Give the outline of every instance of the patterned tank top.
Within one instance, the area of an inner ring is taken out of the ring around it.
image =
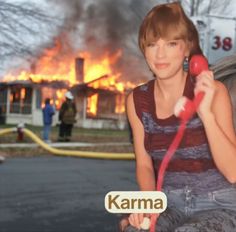
[[[145,84],[137,87],[133,90],[133,96],[136,113],[143,125],[145,134],[144,141],[144,145],[146,150],[151,157],[153,162],[155,173],[157,173],[157,161],[162,159],[176,134],[180,123],[179,119],[174,115],[164,119],[158,118],[156,114],[156,108],[154,96],[154,90],[155,80],[151,80]],[[217,169],[213,168],[206,171],[191,173],[182,171],[180,172],[166,172],[164,179],[163,189],[170,190],[183,188],[187,186],[194,192],[197,194],[208,192],[231,186],[231,185]],[[187,124],[183,138],[172,159],[212,159],[207,139],[203,124],[200,118],[195,114],[191,120]],[[191,80],[191,77],[187,76],[183,95],[192,100],[194,96],[194,84]]]

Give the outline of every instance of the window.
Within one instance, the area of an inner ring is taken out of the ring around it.
[[[25,114],[31,114],[32,110],[31,111],[32,99],[32,89],[31,87],[13,86],[12,86],[10,90],[10,113]]]

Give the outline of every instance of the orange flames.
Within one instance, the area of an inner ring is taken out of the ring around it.
[[[96,116],[97,112],[97,106],[98,98],[98,94],[93,94],[92,96],[88,97],[87,108],[88,115],[89,114],[93,116]]]
[[[65,81],[72,85],[76,83],[75,76],[74,59],[73,55],[69,54],[63,54],[63,47],[61,41],[56,39],[54,47],[49,49],[45,49],[42,55],[37,61],[37,63],[32,65],[31,70],[20,70],[17,75],[10,73],[4,77],[4,81],[25,80],[30,80],[30,79],[34,82],[38,83],[42,81]]]
[[[21,70],[16,74],[9,73],[2,79],[5,81],[24,80],[28,80],[30,79],[34,82],[38,83],[42,81],[62,81],[69,82],[70,87],[71,86],[77,83],[75,71],[75,57],[81,57],[85,59],[84,70],[84,82],[89,82],[104,75],[109,75],[111,79],[117,79],[121,73],[114,73],[111,67],[123,53],[119,49],[114,55],[110,57],[105,54],[103,58],[95,59],[87,52],[81,52],[77,53],[77,54],[70,49],[66,49],[70,51],[64,52],[65,49],[62,45],[61,41],[57,39],[54,47],[49,49],[45,49],[43,53],[39,59],[38,59],[36,64],[32,65],[31,70]]]
[[[4,81],[27,80],[31,80],[34,82],[39,83],[43,81],[49,82],[54,81],[64,81],[70,86],[78,84],[78,80],[76,80],[75,61],[76,56],[84,58],[84,82],[88,84],[90,87],[97,88],[107,89],[120,92],[121,96],[125,89],[125,84],[119,81],[121,74],[113,71],[112,67],[122,55],[122,51],[118,50],[113,56],[109,56],[105,53],[104,57],[97,59],[87,52],[83,52],[77,53],[73,52],[71,48],[65,47],[65,43],[61,43],[60,39],[56,39],[54,47],[45,50],[41,56],[34,65],[31,66],[31,70],[20,70],[17,75],[10,73],[3,78]],[[56,90],[55,94],[48,88],[44,87],[42,99],[51,98],[58,109],[63,99],[66,89]],[[96,116],[98,96],[94,95],[87,99],[87,111]],[[116,113],[124,113],[124,97],[119,97],[116,101]],[[21,97],[25,96],[24,90],[22,90]],[[106,78],[99,78],[106,75]]]

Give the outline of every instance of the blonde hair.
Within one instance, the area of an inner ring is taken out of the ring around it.
[[[184,12],[183,8],[181,6],[177,1],[173,3],[159,5],[155,7],[147,14],[142,23],[140,27],[139,34],[139,46],[143,54],[145,53],[145,49],[149,43],[157,41],[159,38],[171,40],[179,39],[183,39],[189,46],[190,54],[189,59],[194,54],[203,54],[199,44],[199,39],[197,30],[192,21],[188,18]]]

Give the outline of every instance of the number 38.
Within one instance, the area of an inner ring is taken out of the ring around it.
[[[214,39],[214,46],[212,46],[212,49],[216,50],[221,48],[221,46],[224,51],[228,51],[231,50],[232,46],[233,46],[232,43],[232,39],[230,37],[226,37],[222,40],[220,36],[215,36]]]

